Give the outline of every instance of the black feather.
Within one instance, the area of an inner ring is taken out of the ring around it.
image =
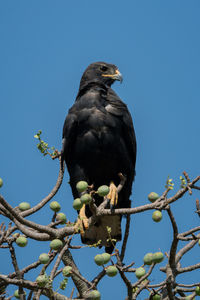
[[[90,184],[94,184],[95,189],[104,184],[109,185],[112,180],[117,186],[120,181],[118,174],[121,173],[125,175],[127,179],[123,188],[119,194],[119,198],[117,208],[125,208],[130,207],[130,197],[135,173],[136,151],[136,139],[131,116],[126,105],[122,101],[110,87],[114,80],[110,77],[102,76],[104,68],[101,67],[106,65],[106,74],[114,74],[118,68],[114,65],[99,62],[92,64],[87,68],[82,77],[77,97],[65,120],[63,131],[63,155],[69,172],[72,191],[74,198],[79,197],[76,187],[76,183],[81,180],[85,180]],[[102,200],[102,198],[96,198],[97,206]],[[87,208],[87,214],[90,215],[89,208]]]

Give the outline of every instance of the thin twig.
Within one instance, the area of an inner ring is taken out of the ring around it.
[[[196,203],[197,212],[199,216],[200,218],[200,207],[199,200],[197,198]]]
[[[60,168],[58,178],[56,184],[50,193],[44,198],[35,206],[21,213],[22,216],[25,217],[30,215],[34,213],[40,209],[53,198],[58,191],[62,183],[64,174],[64,161],[59,157],[60,164]]]
[[[60,263],[63,255],[64,253],[68,248],[69,242],[72,240],[70,239],[62,249],[59,254],[52,270],[50,275],[50,279],[53,280],[54,277]]]
[[[194,247],[194,246],[198,241],[198,239],[194,240],[190,242],[184,247],[180,250],[179,251],[176,256],[176,263],[179,262],[183,255],[189,251],[190,249]],[[200,234],[198,234],[197,237],[200,238]]]
[[[182,273],[187,272],[191,272],[192,271],[200,268],[200,263],[197,263],[197,264],[182,268],[178,268],[178,272],[179,274]]]
[[[96,287],[102,278],[105,276],[106,272],[104,269],[91,281],[93,283],[92,288]]]

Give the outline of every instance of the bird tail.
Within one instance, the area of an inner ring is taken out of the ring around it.
[[[99,243],[99,246],[105,246],[106,252],[111,253],[112,253],[116,241],[120,241],[122,236],[121,231],[121,216],[117,215],[113,216],[105,216],[99,217],[98,221],[94,224],[91,224],[87,230],[85,230],[84,234],[82,234],[81,238],[83,243],[85,244],[92,245],[98,243]],[[113,241],[110,240],[115,240]]]

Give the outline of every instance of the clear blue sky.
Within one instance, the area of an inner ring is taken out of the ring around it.
[[[176,191],[179,186],[179,177],[185,169],[192,178],[199,175],[199,162],[200,140],[199,136],[200,88],[199,80],[200,64],[200,41],[199,37],[200,25],[200,4],[199,0],[153,1],[146,0],[136,1],[75,1],[57,1],[47,0],[39,1],[12,0],[0,2],[0,129],[0,176],[5,181],[1,192],[10,204],[15,206],[22,201],[27,201],[34,205],[51,190],[56,180],[58,171],[58,162],[42,157],[36,147],[36,142],[32,136],[41,128],[45,140],[60,150],[63,123],[68,110],[74,102],[82,73],[89,63],[100,60],[116,64],[123,75],[124,81],[122,85],[117,83],[112,87],[127,104],[133,117],[138,144],[137,173],[132,195],[133,207],[147,203],[147,194],[152,191],[162,193],[168,175],[174,179]],[[143,256],[146,252],[162,250],[168,252],[172,237],[172,230],[165,212],[162,222],[156,225],[151,219],[151,211],[140,215],[132,216],[131,230],[125,263],[135,261],[137,266],[141,266]],[[179,229],[183,231],[199,224],[199,220],[195,212],[195,199],[199,196],[194,193],[192,197],[187,196],[171,207],[176,215]],[[96,274],[98,269],[93,262],[93,256],[100,252],[96,249],[86,249],[73,253],[83,274],[90,279]],[[104,299],[124,299],[125,291],[119,275],[116,279],[107,278],[98,286]],[[47,243],[34,244],[29,241],[28,254],[26,259],[27,249],[17,249],[21,267],[37,259],[39,252],[49,251]],[[61,190],[56,197],[60,202],[69,219],[73,221],[76,215],[71,206],[72,198],[70,189],[67,183],[68,179],[67,171]],[[50,221],[51,212],[48,207],[33,219],[46,225]],[[199,249],[197,245],[191,255],[187,255],[183,262],[185,266],[199,261]],[[12,272],[4,251],[1,261],[3,271]],[[183,281],[191,284],[197,277],[197,273],[185,275]],[[152,282],[157,282],[158,272],[151,276]],[[71,293],[70,283],[66,295]],[[32,278],[36,277],[37,273],[32,273]],[[130,278],[135,281],[134,273]],[[76,243],[81,244],[77,237]]]

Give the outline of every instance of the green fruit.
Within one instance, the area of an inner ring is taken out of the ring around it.
[[[28,202],[21,202],[18,207],[19,207],[20,210],[23,211],[30,209],[31,206],[30,205]]]
[[[19,236],[16,240],[16,244],[21,247],[25,247],[26,246],[28,242],[27,238],[23,236]]]
[[[63,242],[62,241],[58,239],[53,239],[55,240],[52,240],[50,244],[50,248],[54,250],[58,250],[63,246]]]
[[[39,287],[45,287],[45,286],[48,282],[48,277],[45,275],[39,275],[36,279],[36,281]]]
[[[160,300],[161,298],[162,297],[158,294],[155,294],[152,298],[152,300]]]
[[[92,290],[88,296],[88,299],[93,300],[100,300],[101,299],[101,295],[99,291],[97,290],[93,290],[93,292]]]
[[[159,197],[159,195],[157,193],[153,192],[151,192],[148,196],[149,201],[151,202],[155,202]]]
[[[107,185],[103,185],[99,187],[97,191],[98,195],[102,197],[106,196],[109,192],[110,190],[110,189]]]
[[[118,269],[114,266],[108,266],[110,267],[106,268],[106,273],[109,277],[113,277],[117,275],[118,271]]]
[[[20,299],[19,292],[19,290],[15,290],[14,295],[17,299]],[[26,292],[24,290],[24,295],[26,295]]]
[[[164,254],[161,252],[157,252],[153,254],[153,262],[158,263],[162,262],[164,259]]]
[[[156,222],[160,222],[162,218],[162,212],[158,210],[157,210],[155,211],[154,211],[152,215],[152,219]]]
[[[55,212],[56,212],[60,211],[61,207],[59,203],[56,201],[52,201],[50,204],[50,208]]]
[[[151,265],[153,262],[153,253],[147,253],[144,257],[143,259],[144,263],[144,264],[149,265]]]
[[[83,192],[87,189],[88,185],[89,184],[85,181],[79,181],[76,185],[76,190],[77,188],[78,192]]]
[[[45,264],[47,264],[48,263],[50,259],[48,254],[46,253],[42,253],[41,255],[40,253],[39,259],[40,263]]]
[[[61,224],[65,224],[67,220],[66,215],[63,213],[58,213],[56,217],[57,222],[58,221],[61,221]]]
[[[101,255],[103,258],[103,264],[107,264],[110,260],[111,257],[110,254],[106,253],[104,253]]]
[[[200,245],[200,238],[198,241],[199,247]]]
[[[72,273],[72,267],[70,266],[65,266],[62,271],[63,276],[66,277],[70,277]]]
[[[200,286],[197,286],[195,290],[196,295],[200,296]]]
[[[102,255],[99,254],[95,256],[94,259],[95,263],[99,266],[104,264],[104,259]]]
[[[82,208],[83,204],[84,203],[82,203],[80,198],[76,198],[73,202],[73,208],[76,210],[80,210]]]
[[[3,181],[1,177],[0,180],[0,189],[3,185]]]
[[[139,279],[144,276],[146,272],[144,268],[140,267],[136,269],[135,274],[138,279]]]
[[[19,292],[18,290],[15,290],[14,295],[17,299],[20,299]]]
[[[89,204],[90,203],[92,199],[91,195],[86,193],[87,194],[82,195],[80,199],[83,204]]]

